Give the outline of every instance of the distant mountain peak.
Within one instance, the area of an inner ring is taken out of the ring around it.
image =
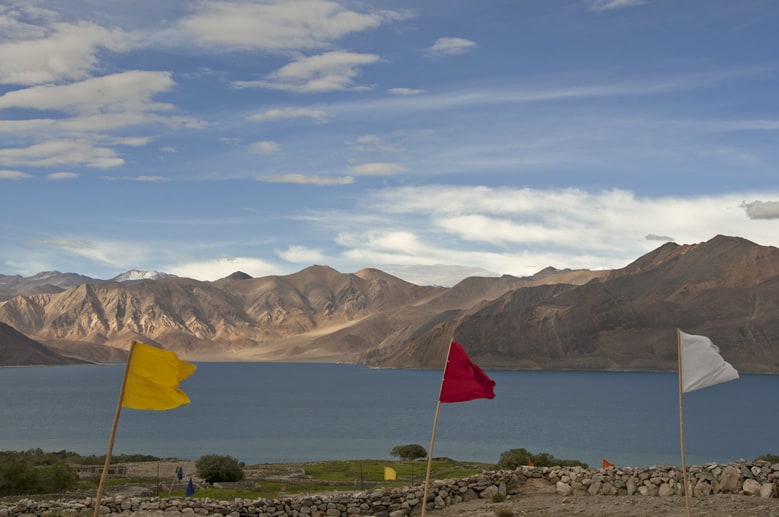
[[[45,272],[40,272],[30,277],[30,279],[35,280],[43,280],[54,277],[62,276],[62,273],[58,271],[43,271]]]
[[[118,275],[110,280],[121,283],[138,281],[143,280],[154,280],[164,278],[172,277],[176,276],[167,273],[151,270],[140,270],[132,269]]]
[[[224,278],[224,280],[229,280],[238,281],[251,279],[254,278],[250,275],[244,272],[240,271],[236,271]]]

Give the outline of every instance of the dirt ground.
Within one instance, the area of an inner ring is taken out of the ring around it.
[[[684,497],[634,496],[562,496],[550,494],[514,496],[499,504],[484,500],[477,500],[460,503],[443,509],[426,511],[428,517],[496,517],[512,515],[507,512],[498,514],[498,509],[510,509],[515,516],[558,517],[569,516],[592,517],[654,517],[658,516],[677,517],[687,517]],[[692,498],[690,515],[698,517],[779,517],[779,498],[765,499],[754,496],[728,495],[715,495],[702,498]]]

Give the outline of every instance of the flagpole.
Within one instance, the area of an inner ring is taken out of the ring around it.
[[[434,418],[433,427],[430,445],[428,452],[428,456],[422,503],[421,517],[425,517],[430,476],[434,445],[441,404],[440,397],[441,390],[439,390],[439,395]],[[444,364],[444,369],[442,375],[441,388],[442,390],[445,378],[446,366],[449,360],[453,340],[450,340],[450,344],[448,348],[446,360]]]
[[[688,477],[686,465],[685,452],[684,423],[683,396],[682,360],[680,328],[677,328],[677,344],[678,366],[679,394],[680,426],[680,435],[681,453],[682,467],[686,512],[688,517],[691,515],[691,503],[690,499]]]
[[[117,428],[123,401],[126,383],[133,351],[137,342],[133,341],[131,347],[121,386],[118,400],[110,436],[109,443],[104,464],[99,483],[94,508],[94,517],[99,517],[100,504],[110,462]]]

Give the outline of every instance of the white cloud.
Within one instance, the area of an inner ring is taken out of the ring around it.
[[[16,2],[15,5],[10,5],[0,4],[0,39],[7,41],[26,40],[32,40],[45,37],[46,33],[45,26],[53,22],[56,18],[55,12],[33,6],[31,2]]]
[[[164,267],[164,271],[181,277],[185,277],[203,281],[211,281],[226,277],[238,271],[243,272],[255,278],[279,274],[279,266],[259,259],[248,257],[223,257],[210,260],[185,262],[172,264]]]
[[[748,192],[708,196],[639,198],[629,191],[617,190],[590,192],[578,189],[538,189],[432,186],[378,190],[362,201],[363,210],[341,214],[333,212],[321,214],[322,224],[334,224],[340,229],[335,240],[345,250],[341,253],[350,263],[376,267],[381,264],[412,265],[459,265],[519,276],[531,275],[548,266],[595,269],[622,267],[659,246],[661,241],[692,243],[706,241],[719,234],[739,236],[762,244],[775,242],[775,220],[748,220],[741,201]]]
[[[32,175],[20,171],[12,170],[0,170],[0,180],[13,180],[28,179],[33,177]]]
[[[374,153],[380,151],[396,152],[397,150],[394,145],[388,143],[381,137],[375,134],[359,135],[354,141],[347,142],[347,144],[357,151]],[[398,165],[391,167],[384,164],[389,169],[394,168],[399,170],[407,170],[406,168]],[[358,160],[350,160],[351,163],[356,163]],[[364,169],[367,170],[371,170],[370,165]],[[380,168],[377,163],[376,168]]]
[[[258,122],[295,118],[309,118],[319,122],[325,122],[327,118],[327,111],[317,109],[295,108],[274,108],[261,113],[255,114],[247,117],[247,120]]]
[[[392,95],[405,96],[410,96],[419,95],[424,93],[428,90],[421,89],[401,88],[392,88],[387,91]]]
[[[599,11],[608,10],[618,8],[636,6],[641,5],[646,3],[646,0],[586,0],[592,10]]]
[[[333,176],[324,176],[297,174],[282,174],[284,175],[264,176],[257,177],[258,181],[269,183],[285,183],[323,186],[342,185],[354,183],[354,178],[347,176],[343,177]]]
[[[170,181],[169,179],[161,176],[139,175],[141,176],[115,176],[107,177],[106,179],[114,181],[131,181],[135,182],[156,183],[162,183]]]
[[[280,147],[278,143],[274,141],[259,141],[250,145],[250,151],[256,154],[266,155],[267,154],[272,154],[280,151]]]
[[[450,287],[468,277],[490,277],[499,276],[499,274],[485,270],[476,266],[466,266],[439,264],[422,265],[420,264],[404,265],[390,264],[383,264],[378,267],[380,270],[409,282],[419,285],[430,285]]]
[[[74,179],[79,177],[78,173],[68,172],[58,172],[54,173],[47,174],[47,178],[53,180],[61,180]]]
[[[133,36],[118,29],[107,29],[88,22],[82,22],[77,24],[56,23],[45,29],[46,34],[31,38],[0,43],[0,83],[29,85],[53,82],[64,80],[75,80],[87,78],[97,65],[96,53],[100,47],[113,51],[126,51],[137,45]]]
[[[407,167],[401,164],[382,162],[374,162],[372,163],[366,163],[350,166],[349,170],[355,174],[360,175],[385,175],[408,171]]]
[[[322,263],[325,259],[325,257],[321,250],[309,248],[304,246],[292,245],[285,250],[281,251],[277,250],[276,253],[279,257],[288,262],[307,264],[315,264]]]
[[[370,145],[378,145],[382,143],[381,138],[374,134],[368,134],[360,136],[356,139],[357,144]]]
[[[123,112],[121,113],[109,113],[58,119],[1,120],[0,121],[0,132],[14,133],[18,134],[23,133],[39,136],[44,133],[48,135],[58,134],[69,134],[92,133],[106,131],[112,131],[134,126],[158,124],[174,129],[191,128],[203,128],[205,124],[196,119],[180,116],[162,116],[150,113],[135,113]]]
[[[671,238],[673,237],[663,235],[647,234],[644,238],[649,241],[673,242],[677,239]]]
[[[0,165],[17,166],[51,167],[65,165],[83,165],[94,168],[110,168],[122,165],[124,161],[111,149],[104,147],[98,147],[89,143],[70,140],[60,140],[58,141],[49,141],[29,146],[25,148],[0,148]]]
[[[385,11],[365,14],[346,9],[337,2],[322,0],[276,0],[260,3],[243,3],[220,1],[205,1],[198,4],[196,13],[180,22],[181,27],[204,43],[264,50],[301,49],[326,48],[331,42],[349,34],[379,27],[383,23],[407,17],[408,13]]]
[[[392,263],[404,265],[440,263],[443,253],[428,242],[412,232],[408,231],[378,230],[374,231],[348,232],[340,232],[335,239],[337,244],[349,248],[344,254],[354,263]]]
[[[463,38],[453,37],[441,37],[429,49],[430,52],[437,55],[453,55],[462,54],[479,46],[474,42]]]
[[[358,67],[374,63],[379,60],[379,56],[372,54],[365,54],[342,51],[334,51],[318,55],[307,57],[302,57],[284,66],[268,75],[267,80],[249,81],[237,81],[233,83],[233,87],[240,88],[257,87],[306,93],[366,89],[367,87],[353,84],[358,74]]]
[[[0,109],[17,108],[28,108],[40,110],[57,110],[74,113],[97,114],[107,112],[127,112],[166,111],[172,109],[171,105],[151,102],[152,96],[171,89],[174,85],[170,72],[129,71],[64,85],[38,86],[6,93],[0,97]]]
[[[765,202],[759,201],[755,201],[750,203],[744,203],[743,205],[749,218],[752,219],[775,219],[779,218],[779,201],[771,201]]]
[[[143,245],[131,245],[126,242],[105,240],[81,239],[71,239],[63,238],[57,239],[38,240],[34,242],[40,245],[62,251],[75,256],[115,268],[121,271],[137,267],[137,264],[143,264],[149,252]]]

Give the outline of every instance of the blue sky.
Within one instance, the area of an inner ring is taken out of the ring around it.
[[[705,241],[719,234],[741,236],[762,245],[779,246],[779,3],[772,0],[588,0],[200,1],[2,0],[0,14],[0,274],[30,275],[50,269],[108,279],[128,269],[156,270],[211,281],[240,270],[254,276],[292,273],[318,263],[346,273],[373,266],[419,284],[449,285],[471,275],[530,275],[544,268],[619,268],[670,240],[684,245]]]

